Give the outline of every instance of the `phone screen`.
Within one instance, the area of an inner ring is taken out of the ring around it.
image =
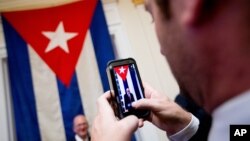
[[[107,72],[110,88],[112,92],[113,90],[112,96],[111,105],[113,108],[116,116],[120,118],[120,119],[125,117],[129,115],[135,115],[140,118],[144,118],[148,116],[150,112],[148,110],[144,109],[135,109],[132,107],[132,103],[146,97],[144,95],[144,90],[142,84],[140,76],[135,60],[132,58],[126,58],[128,59],[113,60],[108,63],[107,68]]]
[[[113,71],[115,79],[116,87],[119,97],[121,107],[123,114],[132,110],[132,102],[139,100],[139,99],[144,98],[143,95],[142,86],[141,88],[140,82],[138,77],[138,73],[135,64],[126,64],[128,65],[123,65],[114,67]]]

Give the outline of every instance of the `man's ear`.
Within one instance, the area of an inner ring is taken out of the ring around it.
[[[205,0],[184,0],[185,2],[185,6],[182,13],[183,13],[181,17],[181,20],[182,24],[192,26],[198,24],[200,22],[202,14],[204,6]]]

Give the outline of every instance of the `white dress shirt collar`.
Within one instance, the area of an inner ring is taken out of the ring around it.
[[[86,139],[82,139],[80,136],[76,135],[75,136],[75,140],[78,141],[88,141],[87,137]]]
[[[212,120],[212,125],[210,131],[208,140],[211,141],[229,141],[230,135],[230,130],[229,132],[230,126],[230,125],[237,124],[250,124],[250,109],[249,111],[250,103],[250,90],[247,91],[229,100],[217,108],[212,114],[213,122]]]

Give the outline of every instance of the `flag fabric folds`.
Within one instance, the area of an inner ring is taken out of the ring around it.
[[[114,59],[114,55],[110,38],[105,20],[101,2],[98,0],[83,0],[60,6],[35,10],[30,10],[2,13],[4,31],[8,56],[8,62],[11,91],[14,109],[16,136],[18,141],[69,141],[74,140],[74,134],[72,128],[73,117],[79,114],[85,114],[91,123],[96,112],[95,102],[98,96],[109,88],[105,70],[107,62]]]

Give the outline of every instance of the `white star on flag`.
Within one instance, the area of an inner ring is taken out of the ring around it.
[[[45,51],[45,53],[46,53],[58,47],[65,51],[66,53],[70,53],[69,52],[67,41],[73,38],[79,34],[75,32],[65,32],[62,20],[58,25],[55,31],[54,32],[50,31],[43,31],[42,34],[47,37],[47,38],[51,40],[50,41]]]
[[[123,66],[119,69],[120,73],[120,74],[125,73],[123,72],[127,69],[123,68]]]

